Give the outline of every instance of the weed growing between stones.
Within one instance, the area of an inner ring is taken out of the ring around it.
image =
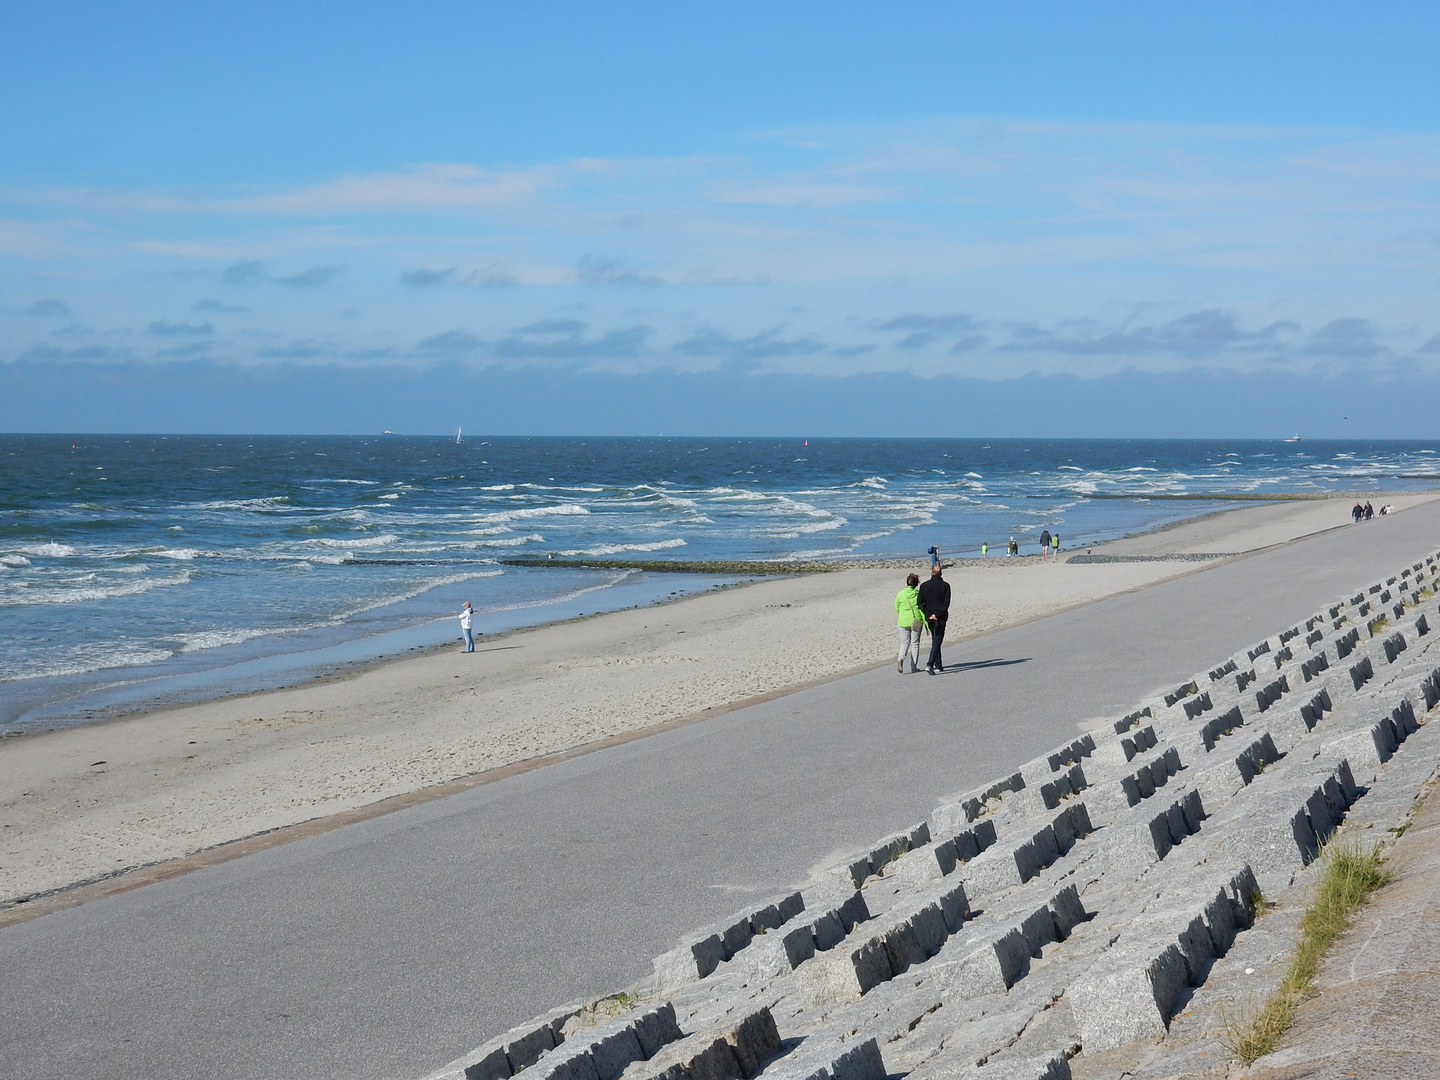
[[[1380,615],[1374,619],[1370,620],[1367,626],[1370,636],[1373,637],[1382,629],[1388,625],[1390,621],[1389,617],[1385,615]]]
[[[1373,892],[1386,884],[1391,878],[1378,844],[1367,846],[1354,839],[1338,839],[1327,845],[1321,856],[1325,864],[1314,897],[1300,921],[1300,938],[1286,973],[1279,986],[1258,1012],[1235,1018],[1221,1014],[1226,1034],[1222,1042],[1233,1057],[1247,1065],[1276,1050],[1293,1021],[1296,1008],[1315,991],[1314,980],[1328,951],[1349,926],[1355,912]]]

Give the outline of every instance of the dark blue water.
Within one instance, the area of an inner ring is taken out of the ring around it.
[[[446,641],[456,630],[451,613],[469,598],[491,629],[624,606],[718,584],[718,579],[603,571],[515,568],[497,561],[506,557],[623,555],[683,559],[838,559],[920,555],[931,544],[960,557],[1015,536],[1031,548],[1042,529],[1061,532],[1067,548],[1169,523],[1231,503],[1152,501],[1154,495],[1425,488],[1440,485],[1439,443],[1315,443],[1095,440],[466,439],[2,436],[0,445],[0,724],[49,710],[55,701],[116,684],[106,701],[143,696],[136,680],[172,692],[179,676],[214,693],[274,682],[287,667],[273,658],[304,653],[310,666]],[[264,675],[199,678],[243,665]]]

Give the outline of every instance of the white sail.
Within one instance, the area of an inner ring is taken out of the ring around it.
[[[455,438],[455,443],[458,445],[462,443],[462,428],[457,426],[457,432]]]

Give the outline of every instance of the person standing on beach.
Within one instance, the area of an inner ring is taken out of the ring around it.
[[[988,542],[982,541],[981,548],[982,558],[988,558]]]
[[[931,558],[931,565],[932,571],[936,568],[940,566],[940,558],[937,547],[933,545],[928,549],[927,553]]]
[[[1007,546],[1007,558],[1018,554],[1018,544],[1013,536],[1011,536]]]
[[[475,652],[473,636],[473,612],[470,601],[465,601],[459,616],[460,624],[465,644],[464,652],[471,653]]]
[[[910,674],[919,671],[918,662],[921,636],[927,623],[918,603],[919,576],[913,573],[907,576],[905,585],[897,594],[894,601],[900,642],[900,648],[897,660],[897,671],[904,673],[906,660],[908,656]]]
[[[1058,532],[1051,534],[1051,540],[1052,556],[1058,557],[1058,553],[1060,548],[1060,537]]]
[[[1051,538],[1051,534],[1047,529],[1042,531],[1040,538],[1041,554],[1046,555],[1050,554]]]
[[[931,675],[944,670],[941,649],[944,636],[951,593],[950,586],[943,580],[941,567],[935,565],[931,572],[931,577],[919,587],[917,595],[918,605],[924,614],[931,634],[932,645],[927,662],[927,671]]]

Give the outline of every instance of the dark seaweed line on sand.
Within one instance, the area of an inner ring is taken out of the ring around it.
[[[845,569],[844,564],[820,562],[779,562],[732,560],[637,560],[615,559],[549,558],[545,559],[512,559],[498,560],[504,565],[527,567],[606,569],[630,569],[664,573],[698,573],[732,575],[763,575],[767,576],[831,572]]]

